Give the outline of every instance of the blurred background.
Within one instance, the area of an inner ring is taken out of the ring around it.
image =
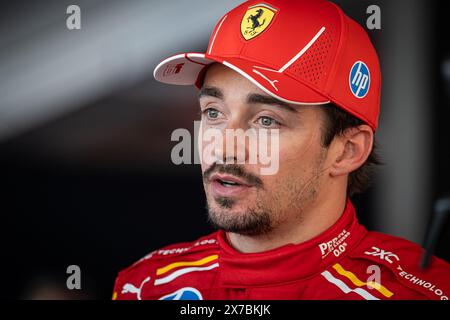
[[[191,87],[175,87],[156,83],[151,73],[158,62],[168,56],[187,51],[204,52],[214,25],[222,15],[242,1],[108,0],[60,0],[28,1],[2,2],[0,13],[0,205],[2,233],[1,268],[3,275],[0,297],[10,299],[110,299],[116,273],[153,250],[170,243],[193,240],[212,231],[207,223],[200,167],[196,165],[173,165],[169,154],[176,143],[170,140],[171,132],[179,127],[193,131],[193,123],[199,116],[195,89]],[[448,39],[449,25],[445,21],[445,1],[407,0],[335,1],[346,13],[365,27],[368,16],[366,8],[374,4],[381,8],[381,30],[368,30],[381,60],[383,80],[380,126],[377,135],[384,164],[379,170],[369,192],[354,198],[360,220],[370,229],[390,233],[422,244],[431,215],[434,201],[450,190],[450,134],[448,128],[450,93],[450,43]],[[73,264],[81,266],[82,290],[66,290],[66,268]],[[81,30],[67,30],[67,6],[75,4],[81,8]],[[436,249],[437,256],[450,261],[450,232],[447,226]]]

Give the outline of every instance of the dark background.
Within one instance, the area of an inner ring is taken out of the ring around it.
[[[196,165],[174,166],[170,158],[170,150],[176,143],[170,140],[171,132],[177,128],[193,129],[193,122],[198,116],[195,88],[165,86],[153,80],[152,71],[157,62],[170,55],[185,51],[204,52],[214,24],[224,12],[238,3],[194,1],[189,5],[198,16],[186,17],[173,1],[123,1],[78,1],[82,11],[82,30],[68,31],[65,27],[67,1],[13,2],[2,4],[0,30],[0,103],[0,157],[2,233],[1,268],[3,274],[1,296],[10,299],[68,298],[109,299],[117,272],[153,250],[173,242],[191,241],[213,230],[207,225],[200,167]],[[379,4],[382,14],[382,29],[368,31],[380,56],[383,76],[382,113],[378,137],[386,169],[380,169],[373,186],[367,193],[354,198],[360,220],[369,228],[401,236],[420,243],[423,239],[434,201],[450,190],[450,164],[448,123],[450,94],[450,49],[444,1],[337,1],[349,15],[365,26],[367,5]],[[165,6],[171,6],[180,18],[184,42],[165,42],[160,39],[181,36],[161,22],[145,24],[157,17]],[[65,290],[66,268],[72,264],[79,265],[82,272],[82,290],[76,293]],[[438,257],[450,260],[450,236],[448,225],[436,249]],[[386,44],[396,40],[403,25],[402,38],[406,44],[394,50]],[[62,60],[64,68],[44,58],[56,51]],[[417,106],[409,103],[407,97],[426,92]],[[395,67],[398,60],[410,64],[400,75]],[[113,30],[101,22],[112,16],[115,20]],[[418,212],[408,212],[417,199],[421,200]],[[398,140],[404,132],[418,134],[423,140],[410,135]],[[133,27],[135,32],[121,34],[120,29]],[[416,48],[426,48],[427,52],[420,52],[413,58]],[[121,14],[133,7],[139,8],[125,16]],[[203,15],[206,21],[201,27],[196,25]],[[397,87],[399,78],[406,85],[402,88]],[[385,207],[401,208],[387,213]],[[95,64],[84,66],[92,58]],[[418,81],[409,86],[409,78]],[[143,16],[132,16],[140,11]],[[148,11],[138,10],[141,5]]]

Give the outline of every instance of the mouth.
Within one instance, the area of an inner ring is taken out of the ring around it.
[[[243,180],[239,178],[232,175],[215,173],[211,176],[209,180],[213,182],[217,182],[226,187],[239,186],[251,187],[250,186],[250,185]]]
[[[216,173],[211,176],[209,180],[212,186],[212,191],[215,196],[226,197],[239,195],[249,190],[252,186],[245,181],[237,177],[231,175],[225,174],[220,174]]]

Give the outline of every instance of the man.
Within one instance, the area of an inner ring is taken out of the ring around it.
[[[355,211],[349,196],[365,189],[369,168],[378,163],[373,144],[378,122],[381,77],[377,55],[365,31],[332,3],[321,0],[249,0],[220,18],[213,32],[206,53],[189,53],[173,56],[160,63],[154,71],[155,79],[167,83],[189,85],[195,84],[198,89],[201,111],[201,131],[251,130],[268,133],[270,139],[276,135],[279,143],[271,143],[269,149],[278,156],[279,163],[275,172],[262,174],[262,162],[250,163],[250,147],[241,143],[229,148],[230,138],[214,144],[212,153],[201,153],[204,186],[207,198],[209,219],[219,231],[193,242],[173,245],[153,252],[118,274],[112,299],[368,299],[434,299],[447,300],[450,293],[450,266],[434,256],[427,270],[418,268],[422,248],[405,240],[367,230],[357,222]],[[244,163],[238,163],[236,155],[240,151],[244,152]],[[200,141],[201,150],[206,147],[204,139]]]

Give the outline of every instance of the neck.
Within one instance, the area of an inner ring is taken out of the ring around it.
[[[240,252],[247,253],[254,253],[267,251],[273,249],[289,244],[299,244],[307,241],[315,237],[330,228],[341,216],[345,208],[346,200],[345,192],[340,195],[336,195],[334,200],[329,197],[325,196],[325,200],[316,198],[315,202],[304,208],[301,214],[295,216],[300,216],[296,221],[290,220],[284,223],[282,223],[267,234],[255,236],[250,236],[227,232],[227,238],[230,245]]]

